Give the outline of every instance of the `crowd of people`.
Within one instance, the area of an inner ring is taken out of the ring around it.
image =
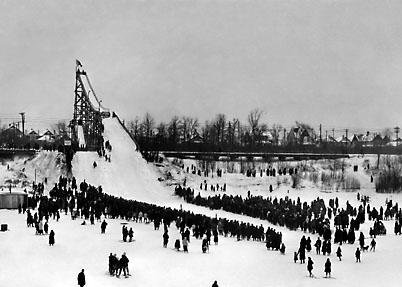
[[[153,222],[156,231],[162,223],[164,228],[163,239],[163,248],[167,247],[169,240],[169,229],[172,224],[180,231],[181,239],[174,240],[174,248],[178,251],[189,252],[189,245],[191,238],[201,239],[201,249],[203,253],[209,252],[211,240],[217,245],[219,241],[219,236],[233,237],[239,240],[263,241],[268,249],[278,250],[285,254],[285,246],[282,241],[282,233],[269,226],[266,230],[262,225],[258,226],[245,222],[223,218],[213,218],[180,209],[175,209],[118,197],[105,193],[101,186],[96,187],[84,181],[78,184],[76,179],[60,176],[59,180],[49,192],[49,196],[43,195],[43,184],[37,184],[35,196],[29,197],[27,204],[19,207],[19,212],[27,212],[27,227],[35,227],[36,234],[48,234],[50,219],[58,220],[61,212],[70,213],[72,221],[78,218],[100,222],[102,235],[106,232],[107,222],[101,218],[122,219],[129,221],[149,223]],[[356,240],[355,233],[366,220],[366,215],[373,225],[369,233],[371,239],[370,250],[375,251],[377,235],[386,235],[386,230],[381,221],[395,219],[394,234],[401,234],[402,213],[397,204],[393,204],[392,200],[386,202],[386,209],[381,206],[379,210],[370,206],[368,198],[357,195],[362,204],[354,208],[348,201],[345,209],[339,207],[339,198],[331,199],[328,206],[318,197],[309,203],[303,202],[298,198],[294,200],[287,196],[283,198],[255,196],[248,193],[247,197],[235,196],[226,194],[202,197],[199,192],[196,196],[193,189],[183,186],[175,186],[175,195],[183,197],[186,202],[216,210],[222,210],[265,220],[271,224],[311,233],[319,236],[314,245],[317,255],[330,256],[332,251],[332,238],[334,244],[339,244],[336,251],[337,258],[342,261],[342,250],[340,246],[345,243],[354,244]],[[109,274],[118,277],[122,274],[126,277],[130,276],[128,266],[129,260],[124,252],[119,259],[116,254],[109,253]],[[303,235],[298,250],[294,254],[294,261],[305,264],[306,254],[312,250],[312,239]],[[274,176],[297,173],[297,169],[281,169],[277,171],[273,168],[262,171],[260,175]],[[359,245],[355,252],[356,262],[360,262],[361,252],[368,249],[363,232],[360,232]],[[122,230],[122,242],[131,242],[135,232],[123,225]],[[331,260],[327,258],[324,269],[326,276],[331,276]],[[309,276],[313,276],[313,260],[308,256],[307,265]],[[209,185],[212,190],[226,191],[226,184]],[[52,229],[49,234],[49,245],[55,245],[55,233]],[[208,185],[204,180],[199,189],[207,189]],[[253,170],[245,172],[247,176],[256,176]],[[33,216],[28,208],[38,209]],[[107,151],[111,151],[112,147],[107,140]],[[100,150],[100,156],[106,156],[105,150]],[[336,230],[330,229],[332,219]],[[201,173],[192,166],[191,171]],[[222,176],[221,169],[216,175]]]
[[[194,197],[194,191],[190,188],[184,188],[179,185],[175,186],[175,194],[184,198],[186,202],[210,208],[215,210],[219,209],[238,214],[242,214],[268,221],[274,225],[285,226],[292,230],[300,229],[304,231],[308,231],[312,233],[317,233],[327,239],[331,239],[330,222],[326,216],[328,208],[326,207],[323,199],[318,198],[314,200],[309,204],[306,202],[301,202],[300,198],[293,200],[288,197],[278,199],[270,197],[254,196],[250,194],[245,198],[240,196],[226,195],[227,194],[204,197],[201,197],[200,193]]]
[[[162,223],[165,230],[163,237],[163,247],[167,246],[169,238],[168,230],[172,224],[179,230],[182,236],[181,245],[177,249],[183,248],[183,252],[189,252],[188,248],[191,238],[201,239],[201,251],[205,253],[209,251],[211,241],[217,246],[220,236],[234,237],[238,240],[252,240],[264,242],[268,248],[279,250],[282,243],[282,234],[271,228],[264,230],[264,226],[256,226],[252,224],[224,218],[212,218],[204,215],[182,210],[163,207],[133,200],[128,200],[104,193],[101,186],[97,187],[88,184],[85,180],[78,184],[75,178],[68,178],[60,176],[58,181],[49,192],[49,196],[37,194],[30,196],[27,204],[21,207],[21,212],[27,212],[27,226],[33,226],[38,225],[40,231],[44,221],[46,225],[49,219],[59,220],[61,213],[70,214],[73,221],[79,218],[90,221],[92,225],[96,221],[100,223],[101,234],[106,233],[107,219],[123,219],[128,221],[149,223],[153,222],[156,231]],[[122,264],[125,260],[124,256],[116,261],[112,256],[109,261],[109,273],[118,276],[123,272],[125,276],[129,274],[128,267]],[[123,225],[122,230],[123,241],[133,241],[134,230]],[[49,245],[55,245],[53,229],[49,237]],[[32,216],[31,211],[36,213]]]
[[[128,265],[129,261],[128,257],[126,256],[126,252],[123,252],[123,253],[119,259],[116,254],[110,253],[109,258],[109,272],[111,276],[116,276],[118,279],[123,271],[124,278],[130,276]]]

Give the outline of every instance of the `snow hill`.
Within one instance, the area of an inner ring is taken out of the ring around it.
[[[100,234],[100,224],[81,226],[82,219],[72,221],[69,215],[62,214],[60,221],[50,220],[49,228],[55,231],[56,245],[48,246],[48,237],[36,235],[34,229],[26,227],[25,216],[14,210],[0,210],[0,223],[7,223],[9,231],[0,233],[0,286],[24,287],[29,286],[77,286],[76,278],[79,271],[84,267],[88,286],[161,286],[170,287],[191,286],[198,287],[211,286],[216,279],[220,287],[301,286],[396,286],[402,279],[399,269],[402,264],[402,259],[398,256],[402,251],[402,237],[392,234],[394,221],[385,222],[388,232],[387,236],[377,237],[377,252],[362,253],[362,263],[355,263],[354,254],[357,245],[342,245],[343,257],[341,263],[333,252],[329,257],[332,261],[333,279],[323,279],[324,262],[328,257],[312,253],[308,254],[314,261],[314,279],[308,278],[305,264],[293,263],[293,253],[297,248],[302,235],[310,236],[313,242],[318,236],[275,226],[267,222],[241,215],[185,204],[182,199],[173,196],[173,185],[186,179],[188,185],[203,196],[213,195],[217,192],[199,190],[200,183],[205,180],[210,184],[227,184],[227,194],[246,196],[248,189],[253,194],[269,195],[280,197],[288,196],[306,201],[321,197],[327,200],[338,197],[342,207],[348,201],[356,207],[359,203],[354,192],[321,192],[320,187],[308,182],[303,182],[304,188],[292,189],[289,184],[282,183],[271,195],[267,190],[267,185],[276,183],[277,179],[264,177],[248,178],[241,174],[224,173],[222,177],[205,178],[185,172],[180,168],[167,164],[160,168],[151,163],[147,164],[136,150],[136,146],[114,117],[105,120],[105,140],[109,140],[112,146],[111,163],[91,152],[79,152],[73,158],[73,174],[80,181],[85,180],[95,186],[101,185],[106,193],[159,205],[185,209],[211,216],[223,217],[273,227],[283,233],[283,240],[287,247],[286,256],[274,251],[267,251],[263,243],[250,241],[237,241],[233,238],[220,237],[218,246],[212,245],[208,254],[201,253],[201,241],[191,237],[188,254],[173,251],[173,241],[180,236],[174,226],[169,229],[170,239],[168,248],[162,248],[162,230],[154,231],[152,225],[128,222],[128,226],[134,229],[135,242],[123,243],[121,239],[122,220],[107,220],[109,224],[104,235]],[[0,182],[19,179],[27,183],[47,178],[46,192],[50,190],[64,169],[61,155],[53,152],[39,152],[35,157],[28,159],[16,159],[10,162],[3,162],[0,168]],[[361,194],[371,196],[371,205],[379,208],[387,198],[402,203],[401,196],[376,194],[362,167],[367,160],[374,164],[375,157],[356,157],[349,159],[347,172],[352,173],[352,165],[359,165],[359,172],[355,175],[361,178],[362,186]],[[118,279],[107,274],[108,256],[111,251],[119,256],[125,251],[130,261],[129,266],[132,277]],[[158,179],[169,171],[174,178],[160,183]],[[367,235],[372,223],[367,221],[360,229]],[[186,160],[184,166],[190,166],[195,161]],[[98,167],[92,167],[95,160]]]

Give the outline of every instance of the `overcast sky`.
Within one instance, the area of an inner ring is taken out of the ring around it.
[[[29,1],[1,0],[0,5],[0,120],[2,125],[18,119],[20,112],[26,112],[27,129],[54,121],[71,119],[73,114],[75,75],[75,59],[79,59],[88,73],[95,91],[103,105],[113,110],[123,119],[132,120],[137,116],[141,118],[148,112],[158,121],[168,122],[174,115],[197,117],[201,123],[223,113],[230,119],[237,118],[246,124],[249,112],[256,108],[264,111],[263,120],[270,125],[275,123],[290,126],[296,121],[305,122],[315,127],[322,123],[324,129],[337,128],[381,129],[387,127],[402,126],[401,108],[402,96],[402,1],[306,1],[302,0],[286,1],[103,1]]]

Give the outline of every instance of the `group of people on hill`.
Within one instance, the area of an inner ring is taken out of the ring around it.
[[[194,192],[189,188],[184,188],[179,185],[175,186],[175,194],[183,197],[189,203],[207,207],[211,209],[222,209],[233,213],[242,214],[268,221],[275,225],[285,226],[292,230],[300,229],[314,233],[318,233],[327,239],[330,239],[331,232],[330,227],[330,223],[326,217],[328,209],[322,199],[318,198],[310,203],[300,201],[300,198],[293,200],[288,197],[278,199],[270,197],[264,198],[261,196],[254,196],[250,194],[245,198],[237,195],[219,195],[203,197],[199,194],[194,197]]]
[[[111,162],[111,157],[112,145],[111,145],[109,140],[106,140],[99,150],[97,150],[98,156],[101,157],[99,158],[104,157],[105,161],[110,162]],[[95,161],[93,165],[95,169],[97,167],[96,163]],[[102,136],[102,141],[104,141],[103,137]]]
[[[124,242],[127,242],[127,237],[129,237],[128,241],[131,242],[133,241],[133,238],[134,232],[131,226],[129,230],[128,229],[125,225],[123,225],[122,230],[122,237]]]
[[[127,256],[126,257],[126,252],[123,252],[123,253],[119,259],[116,254],[110,253],[109,258],[109,271],[110,275],[118,277],[120,277],[120,276],[123,271],[123,274],[126,278],[132,275],[130,275],[128,266],[129,260]]]
[[[282,242],[282,234],[269,227],[265,232],[263,227],[244,222],[222,218],[213,218],[187,211],[157,206],[152,204],[125,199],[104,193],[101,186],[95,187],[85,181],[78,183],[74,177],[70,179],[60,176],[58,181],[51,190],[48,196],[38,194],[30,198],[28,208],[38,208],[37,217],[41,219],[54,217],[55,219],[60,217],[60,213],[71,214],[71,219],[83,218],[84,222],[89,219],[93,225],[96,221],[100,223],[101,233],[106,233],[107,218],[118,218],[132,221],[148,223],[153,222],[156,231],[162,223],[166,231],[164,235],[164,247],[168,245],[169,236],[167,230],[174,223],[182,235],[181,247],[186,253],[192,236],[201,240],[201,252],[208,252],[212,240],[217,246],[219,235],[233,237],[239,240],[253,240],[267,242],[267,247],[279,250]],[[110,270],[113,274],[118,275],[122,272],[129,275],[128,269],[120,265],[112,264]],[[123,240],[132,240],[134,231],[130,232],[133,228],[122,227]],[[54,245],[54,232],[52,232],[52,241],[50,245]],[[113,263],[117,261],[111,258]]]
[[[49,193],[49,197],[38,194],[30,198],[28,205],[35,208],[39,205],[35,220],[28,209],[27,216],[27,226],[39,225],[37,230],[41,230],[42,223],[44,218],[47,225],[48,217],[59,218],[60,212],[71,213],[71,218],[84,217],[84,219],[93,218],[101,222],[101,233],[105,233],[107,222],[101,221],[101,217],[122,219],[139,222],[153,222],[155,229],[159,229],[159,225],[163,224],[165,231],[163,235],[163,247],[167,247],[169,240],[168,228],[174,222],[182,235],[181,241],[177,239],[174,246],[179,251],[182,245],[184,253],[188,251],[191,236],[201,239],[201,252],[207,252],[212,238],[217,245],[218,235],[235,237],[239,240],[253,240],[265,242],[268,249],[281,250],[285,249],[282,239],[282,234],[271,228],[264,229],[262,225],[258,226],[248,223],[220,218],[212,218],[186,211],[158,206],[114,196],[104,193],[101,186],[95,187],[83,181],[78,185],[74,177],[70,179],[60,176],[59,180]],[[393,205],[392,201],[388,201],[385,211],[381,207],[379,212],[366,201],[356,208],[347,202],[346,209],[339,208],[338,198],[330,201],[329,206],[326,206],[323,199],[317,198],[309,203],[300,201],[300,197],[293,201],[290,197],[276,198],[249,195],[245,198],[231,195],[217,195],[204,198],[199,195],[194,196],[194,190],[177,186],[177,195],[184,197],[186,201],[194,204],[250,216],[265,220],[275,225],[284,226],[292,230],[298,229],[318,234],[323,240],[319,238],[315,244],[316,254],[331,255],[331,247],[332,233],[329,220],[333,217],[335,228],[334,237],[334,243],[342,244],[347,242],[351,244],[355,243],[355,232],[365,220],[367,212],[369,220],[374,220],[374,225],[369,235],[373,237],[370,250],[375,251],[375,236],[379,234],[381,220],[395,218],[395,233],[401,233],[402,213],[397,204]],[[295,254],[295,261],[299,258],[301,263],[305,263],[306,253],[311,251],[311,239],[303,236],[299,249]],[[109,256],[109,271],[115,275],[119,274],[123,271],[124,275],[129,274],[127,266],[120,264],[122,258],[117,260]],[[360,232],[359,241],[360,246],[355,253],[356,261],[360,263],[360,252],[367,248]],[[132,240],[134,232],[123,225],[122,231],[123,241]],[[331,276],[331,263],[329,257],[325,265],[326,274]],[[313,263],[310,256],[307,265],[311,275]],[[53,229],[49,238],[49,244],[54,245],[54,234]],[[336,254],[340,261],[342,257],[342,251],[339,246]]]
[[[55,232],[51,229],[49,234],[49,225],[48,223],[49,217],[48,215],[44,216],[39,212],[39,217],[37,212],[35,212],[33,216],[31,212],[28,208],[26,211],[26,217],[27,227],[35,227],[35,234],[38,235],[48,235],[48,240],[49,246],[53,246],[55,243]],[[42,222],[46,219],[45,223]],[[58,220],[60,218],[57,218],[57,222]]]

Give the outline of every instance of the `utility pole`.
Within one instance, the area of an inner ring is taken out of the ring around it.
[[[25,112],[21,112],[20,114],[22,119],[22,131],[23,141],[25,138]]]
[[[285,143],[287,143],[286,134],[286,128],[284,128],[283,138]]]
[[[320,144],[322,144],[322,127],[321,123],[319,127],[320,133]]]
[[[348,143],[348,129],[344,130],[346,131],[346,146]]]
[[[394,129],[396,134],[396,146],[398,146],[399,137],[399,133],[400,129],[399,127],[395,127]]]

